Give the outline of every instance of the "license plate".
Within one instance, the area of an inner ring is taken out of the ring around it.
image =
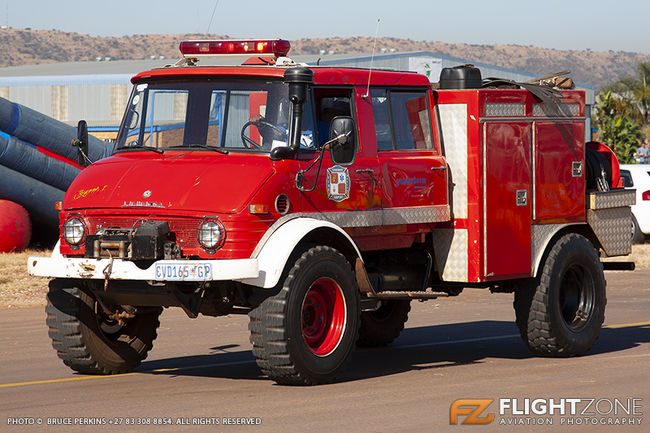
[[[195,262],[189,263],[167,262],[155,263],[155,280],[160,281],[202,281],[211,280],[212,276],[212,263],[208,262]]]

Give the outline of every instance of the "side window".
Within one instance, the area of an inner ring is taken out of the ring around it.
[[[370,93],[375,126],[377,145],[378,151],[387,151],[393,149],[393,142],[390,124],[390,119],[388,98],[386,89],[372,89]]]
[[[312,102],[309,96],[305,103],[303,111],[302,128],[301,142],[300,147],[303,149],[316,150],[315,143],[314,144],[315,137],[314,130],[313,111]]]
[[[340,116],[352,116],[351,99],[351,90],[347,89],[336,89],[314,88],[314,101],[316,112],[316,127],[319,147],[326,143],[329,139],[330,124],[333,118]]]
[[[409,150],[416,149],[421,150],[432,149],[431,134],[431,125],[429,113],[427,105],[427,94],[424,92],[400,92],[390,91],[391,111],[393,121],[395,140],[395,147],[399,150]]]
[[[371,91],[371,100],[374,118],[378,151],[401,150],[425,150],[434,148],[433,144],[431,122],[426,91],[409,91],[409,92],[376,88]]]

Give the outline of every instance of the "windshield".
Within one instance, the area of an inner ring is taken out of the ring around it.
[[[186,81],[182,82],[162,82],[139,84],[134,87],[116,144],[116,150],[157,150],[191,148],[222,150],[245,150],[269,152],[273,147],[287,145],[287,127],[289,120],[288,88],[285,83],[274,81],[238,81],[234,82],[206,81]],[[311,119],[304,119],[311,124]]]

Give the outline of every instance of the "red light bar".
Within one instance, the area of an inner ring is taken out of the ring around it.
[[[287,55],[290,49],[290,41],[278,39],[279,40],[227,40],[205,41],[185,41],[181,42],[179,48],[184,57],[214,56],[223,55],[273,55],[276,57],[282,57]]]
[[[642,199],[643,201],[647,201],[650,200],[650,190],[649,190],[642,193]]]

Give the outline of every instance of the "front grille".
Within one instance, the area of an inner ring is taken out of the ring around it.
[[[199,221],[198,219],[170,219],[162,217],[148,217],[144,219],[155,221],[167,221],[169,225],[171,232],[175,234],[175,241],[177,245],[183,249],[196,249],[200,248],[196,236],[196,232]],[[142,219],[141,217],[89,216],[85,218],[87,223],[89,233],[94,234],[101,228],[122,228],[129,229],[133,227],[136,222]]]

